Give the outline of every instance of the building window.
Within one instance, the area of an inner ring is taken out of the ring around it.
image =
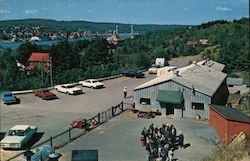
[[[202,103],[196,103],[192,102],[192,109],[203,110],[204,110],[204,104]]]
[[[150,105],[151,103],[150,99],[148,98],[140,98],[140,104],[146,105]]]

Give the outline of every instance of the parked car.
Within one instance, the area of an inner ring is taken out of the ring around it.
[[[73,94],[71,95],[79,94],[83,93],[81,88],[75,87],[75,84],[61,84],[63,85],[59,85],[55,86],[55,89],[60,92],[68,94]]]
[[[8,104],[17,103],[17,98],[11,93],[13,92],[7,91],[6,92],[2,92],[1,94],[1,98],[4,104]]]
[[[36,126],[24,125],[16,125],[10,129],[5,135],[3,139],[1,140],[0,144],[3,149],[20,149],[24,147],[33,137],[36,133],[37,132],[37,128]]]
[[[101,88],[105,85],[103,83],[98,81],[99,80],[93,79],[88,79],[84,81],[79,81],[79,85],[80,84],[85,87],[96,88]]]
[[[151,74],[157,74],[158,68],[160,68],[160,66],[158,65],[153,65],[148,69],[148,73]]]
[[[48,100],[55,99],[58,97],[53,93],[48,90],[50,89],[44,88],[42,89],[34,90],[33,92],[36,96],[40,97],[45,100]]]
[[[143,78],[145,75],[145,74],[138,70],[131,70],[123,72],[123,75],[129,77]]]

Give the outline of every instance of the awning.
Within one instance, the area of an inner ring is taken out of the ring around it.
[[[159,89],[157,99],[155,99],[161,103],[174,104],[180,104],[180,105],[182,104],[184,100],[182,92],[178,91],[161,90],[160,90]]]

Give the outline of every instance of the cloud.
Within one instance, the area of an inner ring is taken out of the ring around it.
[[[8,10],[1,9],[0,12],[2,14],[10,14],[12,12]]]
[[[232,9],[227,7],[225,7],[217,6],[216,9],[218,11],[232,11]]]
[[[38,10],[25,10],[25,13],[28,14],[34,14],[38,12]]]

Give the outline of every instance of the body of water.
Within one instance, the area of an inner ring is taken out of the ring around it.
[[[17,48],[22,44],[27,42],[1,42],[0,45],[1,47],[6,48],[10,48],[12,49]],[[62,41],[60,40],[51,40],[49,41],[38,41],[32,42],[30,43],[35,44],[41,46],[50,46],[54,44],[56,45],[57,44]],[[95,38],[95,36],[91,36],[93,37],[84,37],[78,38],[72,39],[74,38],[68,38],[68,41],[71,42],[75,42],[81,40],[90,40]],[[129,33],[123,33],[119,34],[120,39],[123,40],[127,39],[131,37],[131,34]],[[112,36],[109,34],[105,35],[102,35],[105,37]],[[140,34],[136,33],[135,32],[134,36],[138,36]]]
[[[57,44],[63,40],[52,40],[48,41],[35,41],[30,43],[35,44],[41,46],[50,46],[54,44],[56,45]],[[22,44],[27,42],[2,42],[1,44],[0,42],[0,46],[4,48],[17,48]],[[83,38],[71,39],[73,38],[68,38],[69,43],[70,42],[73,42],[81,40],[90,40],[96,38],[94,37],[81,37]]]

